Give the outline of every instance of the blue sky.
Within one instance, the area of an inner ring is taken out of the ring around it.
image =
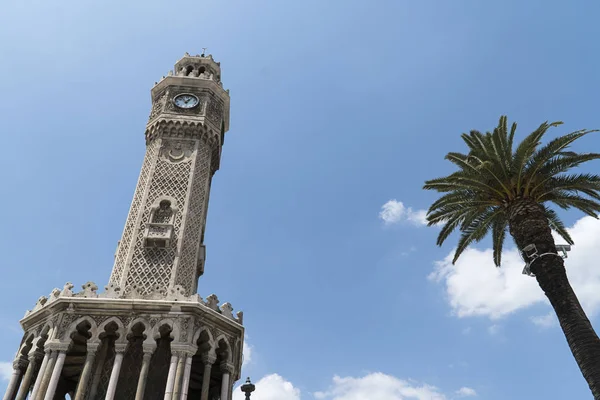
[[[517,256],[508,249],[503,271],[493,269],[487,241],[466,253],[456,267],[447,265],[452,246],[435,247],[436,229],[423,227],[419,219],[436,194],[421,191],[423,181],[452,171],[443,157],[447,151],[462,151],[459,134],[470,129],[491,130],[501,113],[518,122],[521,137],[545,120],[565,120],[550,136],[581,128],[600,128],[597,93],[600,88],[599,3],[591,1],[366,1],[344,0],[266,1],[48,1],[7,0],[0,11],[0,116],[4,124],[0,206],[5,212],[0,236],[3,258],[0,291],[2,335],[0,360],[11,361],[20,339],[19,320],[38,298],[70,280],[78,286],[91,279],[102,286],[107,282],[144,153],[143,129],[150,109],[150,88],[187,51],[195,55],[205,46],[222,65],[224,87],[231,89],[231,127],[225,142],[221,169],[213,181],[206,241],[208,262],[198,290],[203,297],[213,293],[244,311],[249,349],[243,374],[260,382],[253,400],[327,399],[332,400],[477,399],[586,399],[592,397],[534,280],[521,275]],[[600,271],[593,269],[600,252],[600,223],[573,213],[562,213],[577,242],[567,264],[574,285],[595,325],[600,328]],[[577,148],[598,151],[600,136],[586,138]]]

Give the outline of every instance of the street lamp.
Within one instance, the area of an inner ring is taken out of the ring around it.
[[[250,400],[250,397],[252,392],[255,391],[255,385],[251,383],[251,381],[249,377],[248,377],[244,385],[241,386],[241,391],[245,393],[245,398],[246,400]]]

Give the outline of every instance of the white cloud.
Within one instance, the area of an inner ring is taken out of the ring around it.
[[[246,337],[244,337],[243,346],[243,361],[242,365],[243,367],[247,365],[251,362],[253,347],[246,341]]]
[[[13,367],[11,362],[0,362],[0,380],[5,381],[11,380],[10,379],[13,372]]]
[[[449,400],[456,396],[461,397],[473,396],[477,395],[474,389],[467,387],[463,387],[454,392],[454,396],[447,396],[437,388],[430,385],[409,380],[402,380],[395,377],[377,372],[359,378],[334,376],[330,387],[325,391],[314,392],[310,397],[319,400]],[[301,400],[301,390],[278,374],[271,374],[264,377],[255,383],[256,388],[251,397],[255,400]],[[239,386],[234,389],[233,400],[244,400],[244,395]]]
[[[402,202],[392,199],[387,202],[382,206],[378,217],[383,220],[385,224],[394,224],[403,221],[407,221],[415,225],[427,225],[426,214],[426,210],[414,210],[410,207],[406,207]]]
[[[477,396],[477,394],[475,390],[469,387],[463,387],[456,391],[456,394],[461,397],[472,397]]]
[[[492,325],[488,327],[488,332],[489,334],[494,336],[499,334],[502,326],[495,324]]]
[[[271,374],[264,377],[255,383],[256,389],[251,396],[252,400],[300,400],[300,390],[292,385],[293,384],[277,374]],[[233,392],[233,400],[243,400],[245,396],[239,385]]]
[[[555,313],[553,312],[549,312],[548,314],[541,316],[535,316],[530,318],[530,319],[534,324],[539,326],[543,328],[547,328],[558,325],[557,322],[557,318]]]
[[[536,304],[549,304],[534,278],[522,275],[524,263],[515,249],[505,250],[501,269],[493,265],[492,249],[481,250],[469,248],[461,256],[455,265],[451,265],[452,253],[443,260],[436,262],[436,267],[429,278],[444,283],[448,301],[454,314],[459,317],[476,316],[486,316],[493,320],[503,317]],[[589,315],[596,315],[600,310],[600,276],[600,269],[596,267],[597,261],[600,257],[600,221],[589,217],[583,217],[569,231],[576,243],[565,262],[569,279],[584,308]],[[542,320],[536,319],[537,324],[543,324]],[[563,240],[557,239],[557,243],[563,243]]]
[[[419,400],[445,400],[446,396],[435,387],[424,384],[419,384],[398,379],[392,376],[381,373],[372,373],[361,378],[334,376],[332,385],[327,391],[314,393],[315,398],[321,400]]]

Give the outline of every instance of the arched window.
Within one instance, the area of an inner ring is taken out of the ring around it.
[[[171,246],[171,241],[173,237],[173,227],[175,215],[177,211],[172,204],[172,199],[167,199],[163,198],[158,200],[154,207],[152,207],[151,212],[150,221],[147,225],[144,233],[145,239],[145,246],[149,248],[166,248]]]
[[[154,212],[152,219],[152,223],[160,223],[164,224],[168,223],[172,223],[172,218],[174,215],[170,200],[162,200],[159,204],[159,206]]]

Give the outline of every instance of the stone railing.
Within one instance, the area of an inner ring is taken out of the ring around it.
[[[214,311],[240,324],[243,324],[243,311],[238,311],[234,317],[233,312],[233,308],[231,304],[227,302],[220,305],[218,297],[214,294],[209,295],[204,301],[198,293],[187,297],[181,285],[176,285],[172,289],[168,290],[162,287],[155,287],[153,291],[147,295],[142,295],[138,293],[134,287],[130,287],[123,291],[118,286],[111,284],[105,287],[104,293],[97,293],[98,287],[94,282],[88,282],[82,285],[82,291],[78,292],[73,292],[74,285],[68,281],[64,286],[62,290],[56,288],[52,290],[48,297],[44,296],[40,297],[33,309],[26,312],[25,317],[47,306],[60,298],[86,298],[109,299],[132,299],[174,301],[197,303]]]

